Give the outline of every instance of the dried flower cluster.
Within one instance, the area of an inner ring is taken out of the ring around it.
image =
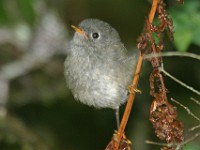
[[[150,110],[150,120],[152,123],[156,134],[159,139],[162,140],[167,141],[165,142],[169,144],[172,146],[167,147],[163,147],[162,150],[174,150],[174,144],[180,143],[184,140],[183,135],[183,124],[175,118],[177,118],[177,112],[175,107],[170,104],[169,103],[167,99],[167,90],[165,86],[163,76],[161,72],[159,71],[159,67],[161,67],[162,58],[160,57],[155,57],[148,60],[152,63],[153,70],[150,76],[150,93],[154,98]],[[142,50],[142,52],[151,53],[158,53],[162,51],[164,47],[162,35],[165,30],[168,31],[169,36],[172,41],[173,39],[173,25],[172,21],[168,16],[165,9],[165,5],[163,1],[164,0],[160,0],[156,11],[158,15],[159,24],[157,25],[152,25],[147,19],[146,25],[144,31],[140,37],[138,41],[138,48]],[[154,32],[159,41],[156,43],[153,37],[153,34]]]

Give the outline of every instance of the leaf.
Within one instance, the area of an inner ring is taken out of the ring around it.
[[[175,29],[173,30],[175,31],[174,38],[174,44],[178,51],[187,51],[189,45],[193,43],[199,46],[200,46],[200,7],[199,2],[198,0],[195,0],[191,1],[187,1],[183,7],[176,7],[171,10],[170,13],[172,17],[174,24]]]
[[[198,30],[197,29],[195,33],[194,31],[193,40],[194,44],[198,45],[199,47],[200,45],[200,27]]]
[[[192,41],[193,37],[193,35],[190,29],[188,28],[180,28],[176,30],[175,29],[174,38],[174,43],[176,48],[180,51],[187,51],[187,50],[189,46]]]

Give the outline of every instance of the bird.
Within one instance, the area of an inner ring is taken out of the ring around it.
[[[67,50],[67,56],[64,63],[64,75],[66,80],[67,86],[72,93],[75,99],[87,105],[92,106],[99,109],[104,108],[109,108],[114,109],[116,113],[117,125],[119,127],[119,106],[125,103],[128,95],[128,87],[131,83],[136,66],[137,60],[137,54],[133,52],[131,56],[121,41],[120,37],[117,31],[108,23],[98,19],[88,18],[90,19],[84,19],[77,27],[73,25],[71,26],[75,31],[74,35],[72,39],[69,43]]]

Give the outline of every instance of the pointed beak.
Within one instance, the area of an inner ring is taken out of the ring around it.
[[[73,25],[70,26],[76,31],[76,32],[80,34],[86,38],[88,38],[88,37],[83,29],[77,27]]]

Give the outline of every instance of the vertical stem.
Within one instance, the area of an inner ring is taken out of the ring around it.
[[[153,21],[157,7],[159,0],[153,0],[152,6],[149,14],[149,23],[151,24]]]
[[[119,134],[117,134],[117,140],[114,144],[114,150],[118,150],[119,148],[119,142],[120,142],[122,137],[124,133],[125,128],[129,118],[132,107],[136,93],[134,90],[132,94],[131,92],[128,97],[126,108],[124,114],[119,128],[118,131]],[[132,84],[133,86],[134,84],[135,88],[137,88],[138,80],[139,82],[139,77],[141,70],[143,59],[143,55],[142,57],[141,51],[139,56],[137,65],[135,74],[133,79]],[[152,6],[151,10],[149,14],[149,21],[151,24],[155,15],[156,10],[159,0],[153,0]]]
[[[125,128],[129,118],[132,107],[134,101],[135,95],[136,93],[134,92],[129,94],[127,103],[125,111],[121,122],[120,125],[118,132],[120,134],[116,134],[119,136],[117,136],[117,140],[120,141],[124,133]],[[132,82],[133,85],[137,85],[139,80],[140,71],[142,66],[143,58],[142,59],[142,55],[141,52],[138,59],[138,63],[136,69],[136,70],[133,81]],[[118,150],[119,146],[119,144],[120,143],[116,142],[115,141],[114,150]],[[137,86],[134,87],[137,88]]]

